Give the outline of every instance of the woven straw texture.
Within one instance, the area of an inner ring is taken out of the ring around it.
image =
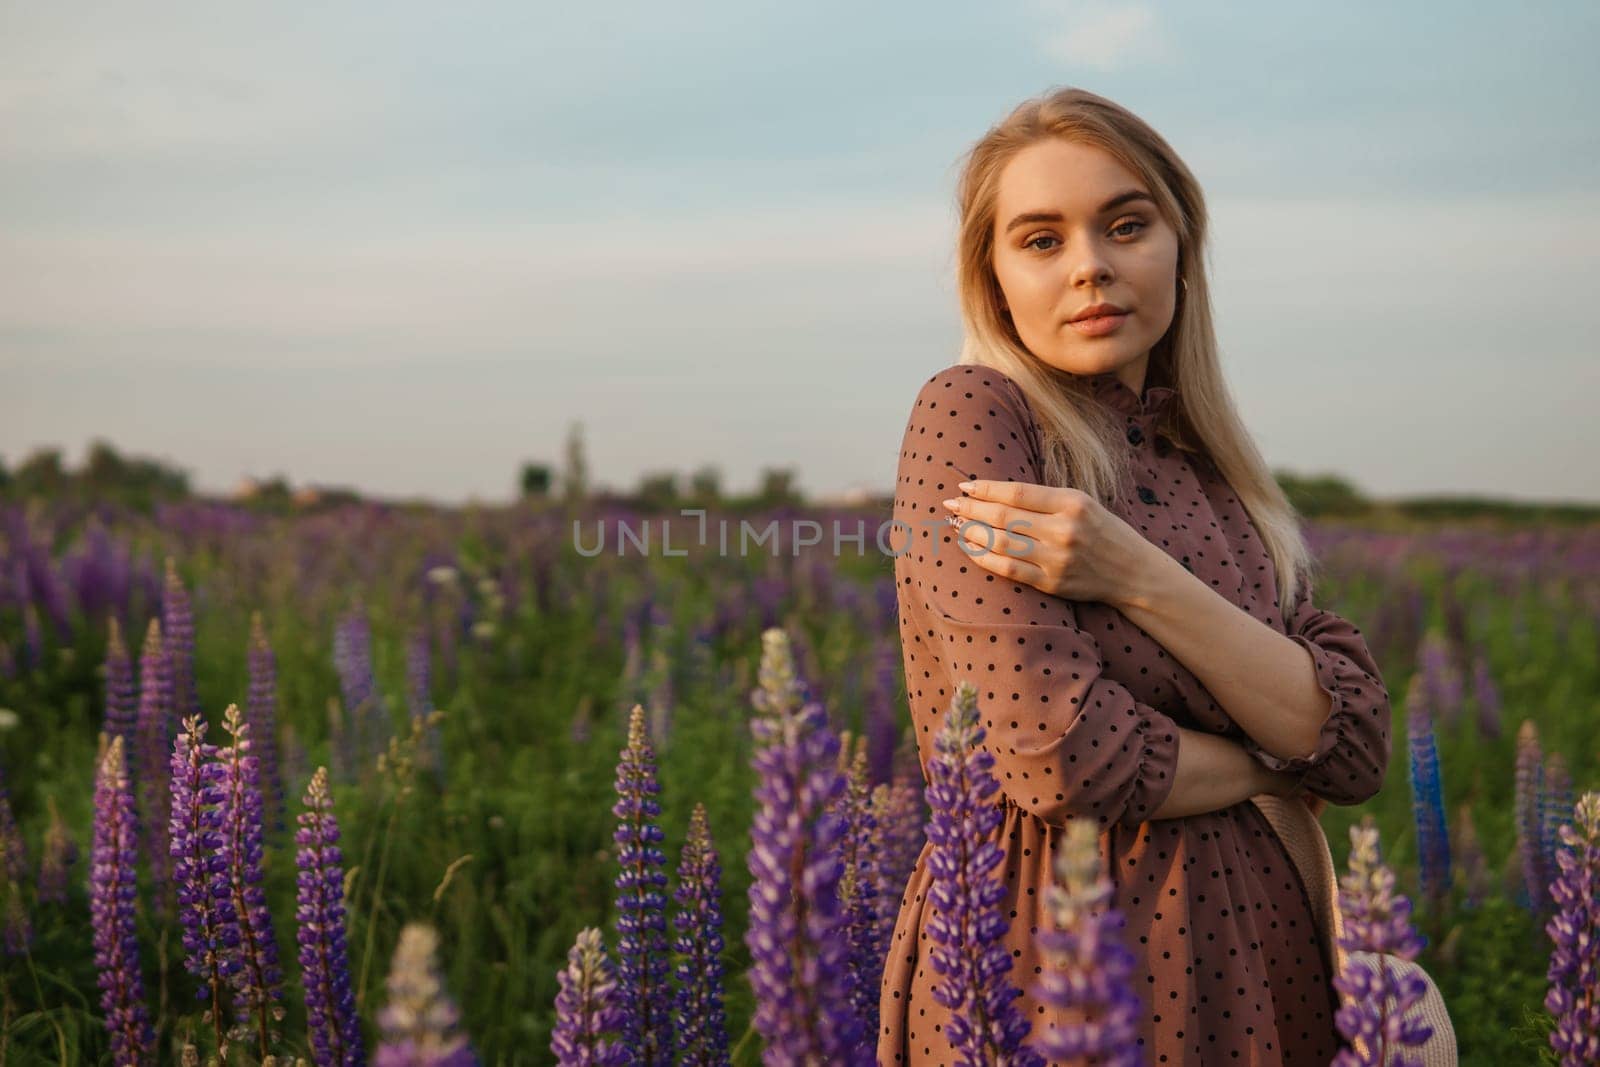
[[[1330,942],[1336,968],[1342,973],[1352,960],[1365,961],[1370,967],[1378,962],[1372,953],[1347,953],[1338,944],[1344,928],[1338,905],[1338,880],[1328,840],[1318,819],[1301,799],[1262,794],[1251,798],[1272,826],[1302,876],[1321,935]],[[1429,975],[1417,964],[1388,954],[1382,962],[1393,972],[1421,974],[1427,984],[1427,993],[1412,1012],[1433,1027],[1432,1039],[1415,1051],[1425,1067],[1458,1067],[1456,1039],[1444,1000]]]

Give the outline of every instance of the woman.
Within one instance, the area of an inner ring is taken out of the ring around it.
[[[895,560],[908,699],[924,765],[959,679],[973,681],[1005,805],[1001,829],[1016,1001],[1036,1034],[1058,1022],[1032,992],[1042,964],[1034,945],[1055,845],[1069,820],[1093,819],[1136,959],[1144,1063],[1325,1066],[1339,1049],[1330,947],[1318,938],[1303,881],[1251,796],[1263,793],[1356,805],[1380,789],[1390,755],[1390,698],[1359,629],[1311,602],[1310,561],[1295,515],[1238,417],[1221,375],[1204,271],[1208,219],[1196,180],[1164,140],[1136,116],[1098,95],[1070,88],[1021,106],[973,147],[960,182],[959,291],[967,338],[961,360],[922,385],[903,438],[893,515],[914,532]],[[926,952],[927,849],[906,890],[882,984],[879,1063],[943,1063],[951,1054]]]

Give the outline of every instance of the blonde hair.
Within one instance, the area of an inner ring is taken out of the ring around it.
[[[1177,391],[1159,427],[1178,447],[1209,460],[1238,497],[1258,531],[1277,571],[1279,604],[1287,617],[1303,576],[1309,582],[1314,561],[1302,533],[1300,521],[1238,415],[1221,371],[1205,267],[1208,221],[1202,190],[1191,172],[1165,140],[1140,118],[1112,101],[1080,88],[1064,88],[1022,103],[983,136],[967,154],[958,185],[957,287],[965,335],[959,363],[989,366],[1013,379],[1025,393],[1039,424],[1046,483],[1077,488],[1109,505],[1132,471],[1119,420],[1093,400],[1088,381],[1045,364],[1028,350],[1000,306],[1002,294],[993,268],[994,232],[1000,173],[1019,150],[1049,137],[1100,147],[1141,178],[1179,237],[1178,275],[1181,279],[1172,326],[1152,348],[1146,374],[1147,385],[1167,385]]]

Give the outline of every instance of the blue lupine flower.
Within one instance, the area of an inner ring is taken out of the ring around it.
[[[673,947],[679,958],[674,971],[678,986],[675,1002],[675,1023],[680,1067],[727,1067],[729,1058],[724,1001],[724,969],[721,957],[724,945],[720,904],[721,870],[718,853],[713,844],[704,805],[698,802],[693,809],[678,869],[678,886],[674,895],[677,907],[674,919],[678,934]]]
[[[316,768],[302,801],[307,811],[297,816],[296,846],[297,884],[296,909],[298,958],[302,971],[310,1041],[319,1067],[359,1067],[367,1061],[350,977],[343,893],[343,860],[338,822],[333,811],[326,766]]]
[[[1451,880],[1451,858],[1437,747],[1430,710],[1426,699],[1414,687],[1407,700],[1408,765],[1420,857],[1420,874],[1423,891],[1436,909],[1448,891]]]
[[[126,766],[124,737],[111,736],[98,766],[96,778],[90,880],[90,911],[101,1011],[110,1036],[112,1060],[118,1067],[136,1067],[152,1059],[156,1037],[146,1004],[136,931],[138,836],[134,798]]]
[[[620,870],[616,880],[619,993],[624,1011],[623,1044],[632,1050],[640,1067],[671,1067],[673,1056],[669,949],[666,931],[666,860],[660,845],[665,837],[658,823],[660,813],[654,753],[646,733],[643,706],[635,704],[630,715],[627,744],[618,763],[615,786],[618,798],[611,811],[620,821],[614,833]]]

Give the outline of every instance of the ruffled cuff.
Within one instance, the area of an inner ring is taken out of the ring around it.
[[[1303,788],[1305,776],[1326,758],[1343,737],[1345,701],[1336,679],[1334,654],[1303,635],[1289,634],[1289,638],[1309,651],[1314,663],[1317,681],[1329,702],[1331,710],[1323,722],[1313,753],[1307,756],[1285,759],[1266,752],[1247,734],[1242,740],[1243,747],[1270,770],[1297,775],[1297,782],[1290,796],[1299,794]]]
[[[1168,716],[1152,708],[1142,712],[1137,721],[1138,740],[1142,747],[1132,793],[1119,823],[1133,830],[1150,819],[1152,813],[1164,803],[1174,787],[1179,745],[1179,733],[1176,723]]]

